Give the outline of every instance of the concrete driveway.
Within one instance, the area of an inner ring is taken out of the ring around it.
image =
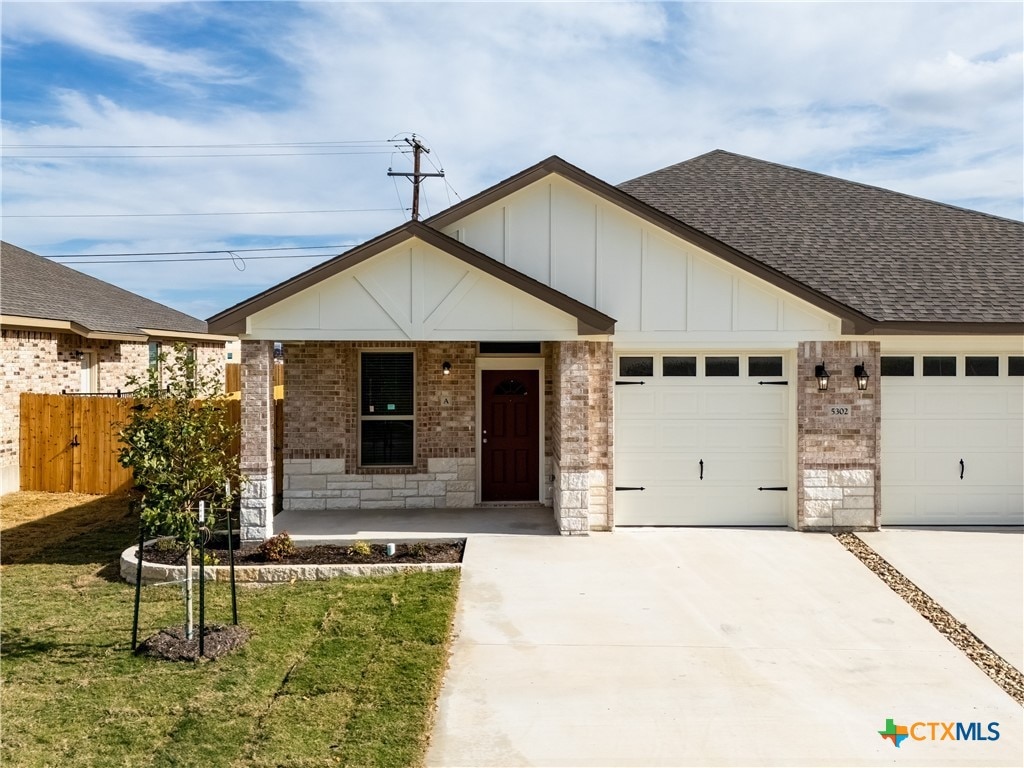
[[[620,532],[583,538],[474,536],[467,549],[450,669],[444,683],[427,762],[431,766],[938,765],[1019,766],[1024,756],[1022,709],[831,536],[776,530],[683,529]],[[879,735],[888,718],[908,727],[917,721],[979,723],[997,722],[998,741],[904,740],[899,749]]]
[[[970,629],[984,642],[1019,670],[1024,670],[1024,532],[1021,528],[903,529],[897,528],[858,534],[860,538]]]

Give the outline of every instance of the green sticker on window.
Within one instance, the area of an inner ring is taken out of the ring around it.
[[[396,408],[395,404],[388,404],[387,406],[387,410],[390,411],[394,411]]]

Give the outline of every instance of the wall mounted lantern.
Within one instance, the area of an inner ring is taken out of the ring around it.
[[[446,376],[450,375],[452,367],[450,361],[444,361],[442,365],[442,374]]]
[[[75,350],[72,354],[75,360],[79,360],[79,361],[83,358],[84,354],[81,350]]]
[[[865,365],[862,360],[862,363],[854,367],[854,376],[857,383],[857,387],[859,391],[864,391],[867,389],[868,381],[870,377],[866,369]]]
[[[817,380],[818,388],[818,392],[827,392],[830,375],[825,366],[824,360],[820,365],[815,365],[815,376]]]

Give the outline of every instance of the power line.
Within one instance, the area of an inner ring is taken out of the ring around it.
[[[308,152],[247,153],[186,154],[69,154],[51,155],[47,154],[17,155],[4,154],[4,160],[41,159],[165,159],[214,158],[269,157],[341,156],[346,155],[376,155],[389,154],[389,150],[382,149],[369,151]]]
[[[182,144],[178,145],[164,144],[109,144],[99,145],[77,144],[0,144],[0,148],[5,149],[13,148],[28,149],[130,149],[213,148],[241,148],[303,147],[332,146],[391,146],[397,142],[394,140],[344,140],[340,141],[243,143],[196,144]]]
[[[332,245],[294,246],[287,246],[252,248],[241,248],[161,252],[133,252],[111,253],[81,254],[56,254],[47,256],[43,258],[57,259],[74,258],[93,258],[147,256],[163,256],[200,255],[226,253],[264,252],[277,251],[337,249],[352,247],[361,243],[345,243]]]
[[[261,256],[251,256],[244,258],[231,255],[235,251],[219,251],[229,255],[220,257],[210,256],[191,258],[150,259],[134,259],[100,260],[73,263],[82,266],[86,266],[94,264],[153,264],[190,262],[239,261],[243,263],[248,260],[292,259],[299,258],[305,259],[324,258],[332,258],[338,255],[337,253],[277,255]],[[62,257],[51,256],[46,258],[57,260]]]
[[[365,209],[325,209],[321,210],[273,211],[208,212],[174,213],[137,213],[115,214],[2,214],[0,218],[21,219],[96,218],[151,217],[219,216],[283,215],[347,213],[391,212],[400,211],[404,213],[404,208],[369,208]]]

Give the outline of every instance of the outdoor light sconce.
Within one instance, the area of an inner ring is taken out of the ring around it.
[[[815,376],[817,380],[818,388],[818,392],[827,392],[830,375],[825,366],[824,360],[820,365],[815,365]]]
[[[862,363],[854,366],[854,376],[857,383],[857,387],[859,391],[864,391],[867,389],[868,381],[870,377],[863,362]]]
[[[80,350],[75,350],[72,354],[75,360],[79,360],[79,361],[83,358],[83,354],[85,354]]]
[[[444,361],[442,365],[442,374],[446,376],[450,375],[452,366],[450,362]]]

